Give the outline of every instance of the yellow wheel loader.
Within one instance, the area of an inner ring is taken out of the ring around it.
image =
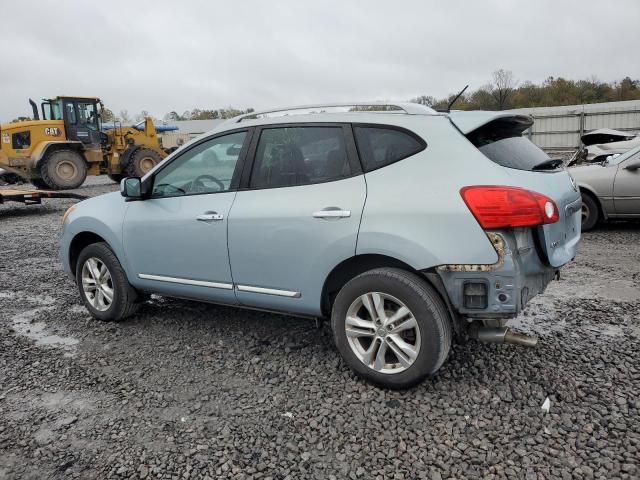
[[[108,174],[115,182],[127,176],[142,176],[168,155],[163,148],[151,118],[146,118],[143,125],[124,127],[116,121],[112,128],[102,132],[100,116],[103,105],[99,98],[85,97],[57,97],[43,100],[40,114],[35,102],[29,99],[33,112],[33,120],[0,125],[0,168],[12,172],[29,181],[38,188],[56,190],[78,188],[88,175]]]

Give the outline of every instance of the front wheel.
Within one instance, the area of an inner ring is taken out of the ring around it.
[[[397,389],[410,387],[420,382],[427,376],[435,373],[442,365],[448,356],[451,344],[452,332],[451,320],[445,305],[437,293],[425,280],[410,272],[392,268],[382,268],[363,273],[350,281],[341,289],[335,300],[332,311],[332,325],[335,343],[345,362],[362,378],[384,387]]]
[[[94,318],[104,321],[119,321],[135,313],[138,307],[136,291],[130,286],[125,273],[115,255],[106,243],[101,242],[88,245],[82,250],[79,256],[76,268],[76,282],[79,288],[80,294],[85,306]]]

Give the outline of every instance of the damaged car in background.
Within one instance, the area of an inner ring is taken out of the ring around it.
[[[346,364],[361,377],[388,388],[407,388],[438,371],[449,354],[453,335],[488,341],[533,345],[536,339],[510,332],[505,323],[520,313],[575,256],[580,237],[581,197],[577,187],[559,160],[553,160],[521,134],[534,123],[530,117],[506,112],[438,112],[417,104],[376,105],[381,111],[336,104],[290,108],[237,117],[182,147],[142,178],[124,178],[120,191],[78,203],[65,214],[59,254],[65,270],[75,282],[87,310],[100,321],[118,321],[132,315],[150,293],[330,320],[335,343]]]
[[[595,227],[598,223],[611,219],[629,219],[640,218],[640,143],[636,143],[636,147],[620,155],[609,155],[602,161],[595,163],[578,165],[569,168],[570,173],[577,183],[580,189],[582,197],[582,229],[586,231]]]
[[[568,166],[571,166],[583,163],[596,163],[603,162],[611,155],[615,156],[626,152],[640,145],[640,138],[636,132],[616,130],[607,128],[603,128],[590,131],[581,136],[582,146],[569,161]]]

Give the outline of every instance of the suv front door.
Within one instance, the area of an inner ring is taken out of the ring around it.
[[[154,173],[153,191],[150,199],[131,202],[125,216],[123,228],[123,241],[132,285],[147,291],[232,304],[236,302],[229,263],[227,244],[227,224],[229,211],[236,195],[241,160],[245,156],[248,134],[246,130],[210,138],[193,146]]]
[[[358,229],[366,195],[366,184],[359,165],[350,127],[346,125],[326,124],[293,124],[284,126],[269,126],[256,130],[248,158],[253,158],[252,167],[243,174],[243,188],[238,193],[229,216],[229,249],[231,266],[238,300],[241,304],[254,307],[313,315],[320,314],[323,283],[334,266],[355,254]]]

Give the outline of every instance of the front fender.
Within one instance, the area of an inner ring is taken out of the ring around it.
[[[99,236],[108,244],[115,254],[126,273],[130,277],[130,270],[126,260],[122,239],[124,215],[128,206],[118,191],[80,202],[67,218],[65,223],[60,241],[60,250],[59,257],[64,269],[68,273],[73,274],[70,263],[71,245],[74,239],[79,235],[86,232]]]

